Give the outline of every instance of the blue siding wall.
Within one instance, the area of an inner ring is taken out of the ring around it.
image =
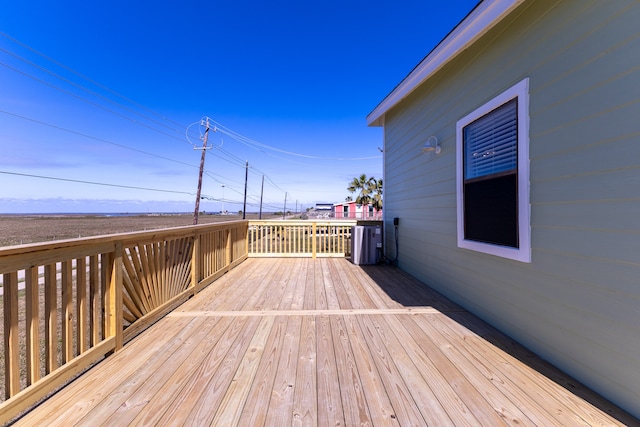
[[[565,0],[558,2],[527,2],[385,115],[385,205],[387,256],[395,257],[392,218],[399,217],[399,266],[425,281],[631,412],[640,417],[640,215],[640,4],[636,1]],[[532,262],[528,264],[458,248],[456,242],[456,121],[528,76],[530,80],[530,167]],[[432,134],[442,143],[442,154],[422,153],[421,148]]]

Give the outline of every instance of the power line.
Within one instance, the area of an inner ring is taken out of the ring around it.
[[[198,166],[176,160],[153,153],[148,152],[110,141],[66,128],[61,127],[53,124],[47,123],[31,118],[9,112],[0,109],[0,113],[6,114],[18,118],[52,128],[58,130],[90,139],[142,154],[150,156],[192,168],[198,168]],[[243,194],[231,186],[228,185],[229,182],[240,184],[240,182],[206,170],[203,172],[212,179],[220,183],[225,183],[229,189],[241,195]],[[222,181],[214,176],[215,174],[225,180]],[[185,193],[189,195],[194,193]]]
[[[106,111],[114,115],[164,135],[181,141],[183,140],[173,135],[157,129],[125,115],[119,113],[111,109],[90,100],[53,84],[45,81],[37,77],[11,66],[0,61],[0,65],[32,79],[36,81],[73,97],[86,103]]]
[[[5,63],[0,62],[0,64],[13,71],[82,101],[129,121],[169,137],[181,140],[174,135],[162,131],[129,116],[120,113],[79,95]],[[1,51],[53,77],[107,102],[122,108],[127,111],[161,126],[171,129],[172,128],[151,118],[147,117],[120,103],[114,101],[79,84],[57,74],[8,50],[0,48]],[[2,36],[25,48],[48,61],[64,69],[86,81],[108,92],[125,101],[176,125],[180,125],[119,94],[111,89],[92,80],[59,62],[41,53],[4,33],[0,32]],[[1,111],[6,114],[56,129],[147,155],[192,167],[196,166],[140,150],[68,129],[5,111]],[[226,156],[223,160],[240,167],[244,167],[244,161],[221,147],[216,147]],[[246,141],[252,141],[226,128],[226,135],[233,135],[233,139],[242,138]],[[268,182],[280,191],[285,192],[267,175]],[[192,124],[186,128],[185,135],[188,143],[190,143],[189,134]],[[252,166],[250,172],[256,174],[256,169]],[[253,141],[256,144],[260,145],[260,143]],[[261,144],[265,147],[271,147]]]
[[[329,160],[337,161],[344,160],[350,161],[380,158],[380,156],[358,157],[353,158],[339,157],[325,157],[292,152],[258,142],[226,127],[217,122],[213,121],[218,130],[245,145],[258,151],[279,159],[287,161],[292,161],[264,151],[268,150],[288,155],[310,159]],[[132,105],[144,110],[165,121],[181,127],[178,123],[169,119],[163,115],[157,113],[74,70],[69,67],[17,40],[0,31],[0,35],[21,46],[50,62],[66,70],[84,80],[108,92]],[[170,126],[143,115],[123,105],[56,74],[5,49],[0,49],[6,53],[57,78],[100,98],[108,102],[119,106],[132,113],[163,127],[173,130]],[[15,71],[77,98],[125,119],[170,137],[181,140],[175,136],[167,133],[119,113],[51,84],[36,77],[5,64],[1,64]],[[218,147],[229,158],[224,160],[243,168],[243,160],[223,149]],[[279,191],[285,192],[266,173],[267,182]],[[123,146],[121,147],[167,160],[171,159]],[[190,125],[185,132],[187,142],[190,143],[189,139]],[[252,166],[250,172],[265,174]],[[101,139],[83,135],[97,140]],[[111,143],[111,144],[122,146],[119,144]],[[187,166],[194,167],[192,164]]]
[[[180,191],[159,189],[143,187],[130,186],[115,184],[103,183],[91,181],[78,180],[74,179],[55,177],[21,173],[6,171],[0,171],[0,174],[4,174],[18,176],[28,177],[42,179],[77,183],[93,185],[113,187],[131,189],[149,191],[169,193],[178,194],[195,195],[195,193]]]
[[[350,158],[342,157],[324,157],[298,153],[285,150],[264,144],[244,136],[226,127],[215,121],[213,121],[219,131],[254,149],[264,152],[260,148],[298,157],[320,160],[345,161],[372,160],[370,159],[382,158],[378,155],[374,156]]]
[[[115,146],[128,150],[154,157],[164,160],[183,165],[195,168],[197,168],[197,166],[159,155],[141,150],[117,143],[76,131],[40,121],[35,119],[16,114],[2,110],[0,110],[1,113],[13,116],[25,120],[55,129],[69,133]]]
[[[205,169],[204,173],[210,178],[220,184],[224,184],[226,185],[230,182],[234,183],[238,185],[242,185],[239,181],[227,178],[219,174],[215,174]],[[223,181],[214,176],[215,175],[223,179],[225,180]]]
[[[164,116],[118,93],[104,85],[101,84],[89,78],[65,65],[54,59],[38,51],[24,43],[10,36],[3,32],[0,32],[0,35],[17,44],[25,48],[48,61],[64,69],[86,81],[106,91],[127,102],[152,114],[153,115],[171,123],[179,129],[183,129],[183,125],[171,120]],[[163,125],[168,128],[170,126]]]
[[[2,110],[0,110],[1,113],[42,125],[47,127],[104,143],[135,152],[193,168],[197,168],[197,166],[176,160],[153,153],[131,147],[111,141],[66,128],[17,114]],[[228,160],[233,165],[245,167],[239,164],[240,158],[225,150],[222,150],[226,155],[232,158],[235,162]],[[261,172],[271,184],[280,191],[284,192],[269,176]],[[213,173],[205,170],[206,175],[218,182],[223,182],[213,176]],[[228,179],[218,174],[216,174],[225,180],[225,183],[230,182],[240,182]],[[241,192],[229,186],[231,190],[236,192],[242,196]],[[257,173],[258,169],[251,167],[253,168],[252,172]],[[256,196],[249,196],[255,199]],[[192,193],[184,193],[187,194],[194,194]]]
[[[25,63],[48,74],[53,77],[69,84],[87,93],[103,100],[109,103],[119,107],[151,122],[174,131],[177,131],[175,129],[170,127],[151,118],[147,117],[136,111],[122,104],[112,100],[79,84],[74,82],[51,71],[18,55],[3,48],[0,48],[0,51],[4,52]],[[148,126],[150,128],[171,137],[176,138],[176,136],[168,134]],[[107,110],[121,117],[126,117],[111,110]],[[130,118],[127,119],[139,124],[142,124]],[[7,66],[5,63],[1,65]]]
[[[83,133],[42,121],[6,111],[0,109],[0,113],[8,115],[61,131],[111,145],[124,149],[178,164],[192,168],[198,168],[198,165],[191,164],[173,159],[153,153],[131,147],[118,143]],[[240,182],[209,171],[205,169],[204,173],[217,182],[226,184],[230,182],[240,185]],[[214,174],[225,180],[224,182],[214,176]]]

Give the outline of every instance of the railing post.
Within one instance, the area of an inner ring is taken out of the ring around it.
[[[317,235],[316,237],[317,229],[317,224],[318,223],[314,222],[312,224],[312,258],[316,259],[316,253]]]
[[[249,225],[249,224],[248,220],[245,225],[245,249],[244,254],[247,255],[249,254],[249,240],[251,236],[251,241],[254,251],[256,247],[255,243],[256,239],[256,236],[255,229],[251,229]]]
[[[105,324],[107,327],[106,336],[115,338],[115,351],[121,350],[123,343],[123,263],[123,248],[122,241],[116,241],[114,253],[111,259],[111,272],[110,279],[108,283],[109,288],[105,294],[106,299],[105,304]]]

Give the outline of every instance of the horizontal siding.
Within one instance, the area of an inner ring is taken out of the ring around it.
[[[618,0],[612,2],[578,0],[553,2],[528,2],[440,71],[385,116],[385,203],[387,256],[395,257],[393,217],[398,217],[399,265],[471,310],[638,416],[640,396],[640,214],[640,61],[640,2]],[[530,166],[532,263],[527,264],[456,248],[455,122],[527,76],[530,80]],[[442,154],[422,153],[421,147],[432,134],[441,142]]]

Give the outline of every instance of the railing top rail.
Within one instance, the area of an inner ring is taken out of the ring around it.
[[[9,246],[0,248],[0,258],[11,255],[33,253],[68,248],[75,248],[85,246],[90,246],[121,241],[125,245],[129,242],[136,242],[142,240],[163,240],[168,238],[179,237],[194,233],[197,234],[222,229],[241,224],[246,224],[248,220],[239,220],[235,221],[227,221],[218,223],[187,226],[132,232],[86,237],[82,238],[32,243],[23,245]]]

